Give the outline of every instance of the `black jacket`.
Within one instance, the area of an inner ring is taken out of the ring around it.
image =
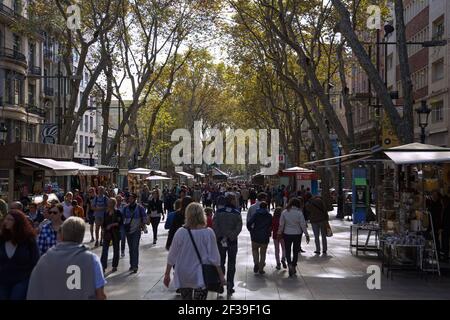
[[[185,221],[184,214],[179,211],[176,211],[175,216],[172,223],[171,227],[170,227],[167,239],[166,245],[166,249],[169,250],[174,236],[176,232],[179,228],[183,226]]]
[[[149,216],[152,211],[157,211],[157,212],[162,214],[163,212],[163,202],[160,200],[159,199],[155,201],[153,198],[152,200],[148,202],[148,214]]]
[[[272,216],[267,209],[259,209],[247,222],[247,227],[250,232],[252,242],[263,244],[269,243],[272,229]]]
[[[39,259],[39,249],[35,240],[27,241],[19,244],[16,249],[14,255],[10,258],[7,257],[5,246],[5,241],[0,241],[0,285],[9,285],[18,283],[30,277],[32,271]]]

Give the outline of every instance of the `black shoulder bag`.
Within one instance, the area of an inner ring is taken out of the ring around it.
[[[200,263],[201,264],[204,281],[207,290],[212,292],[223,293],[224,291],[216,265],[207,264],[203,264],[200,254],[194,240],[190,229],[186,228],[188,232],[195,250]]]

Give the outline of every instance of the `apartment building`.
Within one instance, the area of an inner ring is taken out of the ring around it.
[[[96,100],[94,96],[89,96],[88,109],[83,115],[78,128],[74,145],[74,159],[84,164],[89,165],[91,156],[89,152],[89,145],[95,146],[92,157],[94,163],[98,163],[99,155],[100,151],[99,146],[97,143],[97,134],[99,130],[97,124],[97,115]],[[83,70],[83,76],[80,85],[80,89],[78,93],[77,106],[75,110],[77,112],[80,106],[81,99],[87,84],[88,84],[90,77],[87,70]],[[74,50],[73,55],[73,75],[77,72],[76,68],[79,62],[79,54]]]
[[[10,143],[22,141],[38,142],[42,126],[45,120],[46,110],[40,98],[43,89],[40,80],[42,74],[43,56],[42,45],[43,39],[41,35],[35,34],[32,38],[14,31],[13,24],[27,18],[26,6],[19,0],[1,0],[0,5],[0,125],[8,130],[5,143]]]
[[[31,38],[13,31],[13,24],[27,18],[26,2],[18,0],[1,0],[0,5],[0,123],[3,123],[8,131],[5,143],[11,143],[19,141],[26,141],[55,144],[59,142],[58,136],[65,121],[70,120],[66,112],[69,99],[72,94],[68,78],[77,72],[75,68],[70,76],[63,65],[60,61],[59,52],[59,45],[52,34],[42,30],[37,30],[35,35]],[[74,158],[82,163],[89,164],[90,156],[88,146],[96,143],[97,124],[95,110],[95,99],[91,98],[88,105],[92,109],[85,112],[79,126],[74,144]],[[76,93],[78,97],[76,111],[78,110],[81,96],[89,80],[89,74],[85,70],[80,87],[80,91]],[[73,56],[73,66],[78,65],[78,56],[75,50]],[[94,152],[94,160],[98,153]]]
[[[415,102],[414,109],[420,107],[422,100],[426,101],[428,106],[432,111],[429,118],[429,123],[426,129],[426,143],[441,146],[450,146],[450,113],[449,108],[450,68],[449,64],[450,50],[450,45],[429,47],[419,44],[408,44],[408,51],[409,63],[413,87],[413,94]],[[448,25],[450,21],[450,2],[445,0],[404,0],[404,13],[407,41],[419,43],[435,40],[449,40],[449,35]],[[385,46],[381,44],[380,57],[380,74],[384,79],[385,67],[387,68],[387,76],[385,80],[390,92],[398,92],[398,99],[393,100],[401,114],[403,103],[403,94],[397,46],[389,44],[387,48],[387,56],[384,55]],[[358,137],[364,136],[364,132],[369,138],[360,140],[365,147],[375,144],[377,118],[374,116],[373,107],[368,107],[368,100],[355,99],[354,106],[355,129]],[[351,89],[354,97],[360,97],[369,92],[369,82],[363,70],[358,66],[353,66],[352,71],[352,82]],[[396,30],[385,38],[382,30],[379,37],[389,43],[395,43],[397,39]],[[415,140],[420,142],[420,129],[418,125],[417,115],[415,112]],[[376,39],[373,32],[369,41],[376,43]],[[375,62],[376,46],[372,46],[372,52]],[[379,120],[382,124],[385,120],[381,111]],[[395,14],[394,21],[386,21],[395,27]],[[390,133],[384,132],[383,138]],[[367,127],[363,128],[366,122]]]

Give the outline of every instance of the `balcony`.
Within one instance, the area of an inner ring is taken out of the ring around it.
[[[15,9],[9,8],[9,7],[2,3],[0,3],[0,13],[1,13],[10,17],[11,18],[21,18],[22,16],[22,14],[17,10],[13,10]]]
[[[26,65],[26,59],[25,55],[16,50],[7,48],[0,48],[0,58],[5,58],[10,59],[23,64]]]
[[[46,96],[53,97],[54,95],[54,89],[50,87],[44,87],[44,95]]]
[[[28,71],[28,75],[31,76],[36,76],[40,77],[42,73],[40,72],[42,72],[41,67],[35,66],[29,66]]]
[[[26,107],[27,114],[28,113],[32,114],[45,118],[46,114],[45,109],[37,107],[37,106],[29,104],[27,104]]]

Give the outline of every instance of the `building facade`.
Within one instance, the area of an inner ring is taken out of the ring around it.
[[[0,123],[5,125],[7,132],[5,144],[24,141],[39,142],[39,134],[45,121],[46,111],[40,98],[43,91],[40,79],[42,75],[43,55],[43,38],[40,34],[36,34],[32,37],[14,31],[13,25],[27,18],[26,7],[18,0],[2,0],[0,4],[0,110]]]
[[[426,130],[426,138],[425,143],[442,146],[450,147],[450,102],[449,98],[450,80],[450,45],[431,46],[423,44],[424,42],[446,40],[450,38],[448,25],[450,21],[450,2],[445,0],[404,0],[404,14],[407,42],[420,44],[408,44],[408,53],[414,100],[415,100],[414,109],[420,107],[422,101],[426,101],[431,112]],[[366,97],[370,95],[369,82],[364,72],[360,67],[355,65],[352,69],[352,75],[351,88],[354,100],[354,119],[356,136],[361,148],[368,147],[378,144],[383,144],[384,140],[396,140],[391,130],[383,130],[383,125],[386,121],[381,108],[379,117],[375,116],[376,112],[373,106],[377,103],[374,91],[370,103]],[[398,92],[398,99],[393,100],[401,115],[403,104],[403,94],[397,46],[391,44],[385,45],[381,44],[378,48],[380,55],[380,74],[385,81],[390,92],[394,93]],[[375,63],[377,51],[376,40],[374,32],[365,39],[373,43],[370,50]],[[382,30],[380,32],[380,38],[382,42],[395,43],[397,39],[396,30],[385,38]],[[420,131],[416,112],[414,112],[415,141],[420,141]],[[391,14],[394,20],[385,22],[395,27],[395,15]],[[387,55],[383,54],[387,48]],[[385,67],[387,76],[385,78]]]
[[[4,124],[7,130],[7,135],[5,143],[11,143],[24,141],[55,144],[59,144],[59,136],[64,123],[71,119],[67,115],[68,102],[72,94],[69,79],[75,74],[78,63],[78,56],[75,51],[72,57],[74,68],[69,76],[59,56],[60,48],[52,33],[41,30],[37,31],[32,37],[16,32],[14,25],[27,18],[27,3],[19,0],[2,0],[0,6],[0,124]],[[90,156],[88,146],[96,144],[97,122],[95,112],[95,99],[91,98],[89,102],[89,110],[84,113],[79,126],[74,143],[74,158],[79,162],[90,165]],[[78,110],[81,96],[89,80],[89,73],[85,70],[78,93],[76,112]],[[93,158],[97,159],[97,152],[93,152]]]

